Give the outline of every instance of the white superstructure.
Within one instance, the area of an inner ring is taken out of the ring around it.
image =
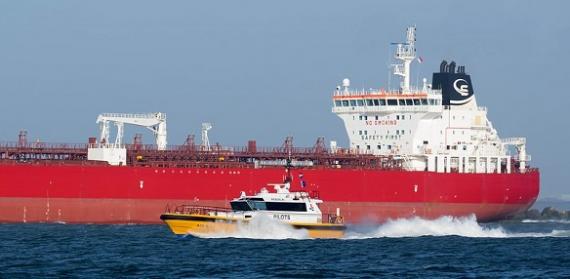
[[[416,59],[415,38],[416,27],[408,27],[407,32],[407,41],[397,45],[394,58],[400,62],[392,65],[393,74],[401,78],[400,88],[396,90],[350,90],[350,80],[345,79],[333,94],[333,111],[344,121],[350,144],[350,149],[357,152],[389,156],[402,160],[404,167],[409,170],[424,170],[438,172],[493,173],[510,172],[514,170],[513,162],[517,163],[519,170],[523,172],[530,157],[526,154],[524,138],[513,138],[502,140],[487,117],[487,109],[477,105],[470,77],[463,66],[456,67],[455,62],[442,61],[439,73],[434,73],[431,85],[424,79],[421,87],[416,88],[410,87],[410,69],[412,62]],[[519,153],[512,161],[508,151],[509,145],[514,146]]]

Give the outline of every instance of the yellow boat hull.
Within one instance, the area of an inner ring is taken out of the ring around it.
[[[247,221],[238,220],[215,216],[192,214],[187,214],[167,213],[161,215],[161,219],[166,223],[174,234],[181,235],[185,235],[189,234],[198,236],[213,235],[221,235],[235,233],[238,228],[238,223],[246,224]],[[309,237],[314,238],[343,238],[346,227],[341,224],[332,224],[320,223],[316,224],[302,223],[291,223],[290,225],[296,229],[303,229],[307,231]]]

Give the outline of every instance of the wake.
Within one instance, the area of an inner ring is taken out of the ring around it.
[[[418,217],[390,220],[370,230],[363,232],[347,232],[345,239],[362,239],[390,237],[393,238],[430,236],[457,236],[471,238],[500,238],[523,237],[570,237],[570,230],[553,230],[547,233],[529,232],[521,233],[513,232],[509,232],[499,225],[492,226],[490,225],[482,225],[477,222],[475,216],[471,215],[466,217],[458,217],[444,216],[433,220],[423,219]]]
[[[547,237],[570,237],[570,230],[564,230],[554,229],[549,232],[509,232],[499,224],[488,224],[482,225],[477,222],[475,216],[459,217],[444,216],[436,219],[423,219],[418,217],[390,220],[382,224],[373,226],[357,225],[350,225],[347,230],[345,236],[341,239],[348,240],[363,239],[386,238],[397,238],[420,237],[431,236],[435,237],[450,236],[456,236],[470,238],[496,238]],[[265,216],[258,216],[246,224],[239,224],[236,231],[224,233],[203,235],[193,235],[202,238],[234,238],[257,239],[271,239],[275,240],[288,239],[311,239],[306,230],[301,230],[295,229],[284,223]],[[527,223],[534,223],[534,220],[523,220],[520,225],[524,226]]]

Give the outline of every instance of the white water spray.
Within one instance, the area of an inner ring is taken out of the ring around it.
[[[196,235],[197,237],[206,238],[238,238],[261,239],[307,239],[309,238],[307,230],[301,229],[296,229],[287,224],[263,215],[258,215],[249,222],[238,224],[236,232],[204,235]]]
[[[395,238],[402,237],[439,236],[456,236],[478,238],[497,238],[520,237],[566,237],[570,236],[570,231],[562,230],[554,230],[548,233],[515,233],[507,232],[502,226],[485,226],[478,224],[474,215],[466,217],[457,217],[445,216],[432,220],[423,219],[418,217],[403,219],[390,220],[383,224],[371,230],[364,232],[347,232],[345,239],[362,239],[388,237],[393,237]]]
[[[390,220],[380,225],[372,227],[360,225],[355,225],[349,226],[343,239],[347,240],[356,239],[387,238],[418,237],[425,236],[456,236],[474,238],[499,238],[522,237],[570,237],[570,230],[553,230],[550,232],[529,232],[521,233],[509,232],[499,225],[482,225],[477,222],[474,215],[465,217],[457,217],[445,216],[431,220],[416,217],[405,219],[400,219]],[[237,238],[260,239],[310,239],[306,230],[301,230],[295,229],[289,225],[266,216],[258,216],[248,223],[238,225],[238,229],[234,232],[230,233],[226,233],[202,235],[195,235],[204,238]],[[521,223],[530,223],[535,222],[529,220]]]

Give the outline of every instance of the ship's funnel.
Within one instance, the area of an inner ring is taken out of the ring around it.
[[[473,87],[471,82],[470,75],[465,73],[465,66],[459,66],[457,72],[455,71],[456,63],[452,61],[449,65],[444,59],[440,65],[440,73],[433,73],[432,84],[433,89],[442,91],[442,104],[446,106],[453,105],[463,105],[469,102],[473,99],[474,93]]]

